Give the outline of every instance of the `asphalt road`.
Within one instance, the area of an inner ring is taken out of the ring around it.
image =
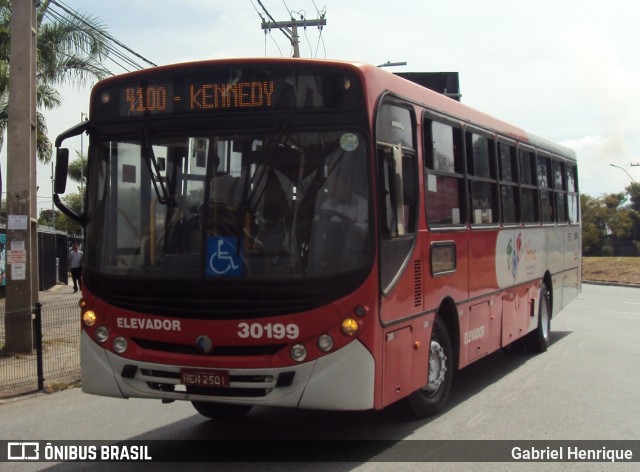
[[[248,440],[300,439],[319,440],[465,440],[640,440],[640,341],[640,289],[584,285],[582,294],[552,321],[552,344],[547,352],[539,355],[496,353],[460,372],[454,383],[448,409],[431,420],[408,422],[399,420],[387,412],[357,412],[343,413],[255,408],[245,419],[220,422],[209,421],[197,414],[189,403],[179,402],[163,405],[160,401],[112,399],[86,395],[75,389],[48,395],[38,394],[0,404],[0,440],[111,440]],[[304,464],[307,470],[424,470],[435,467],[439,470],[587,470],[633,470],[639,464],[579,463],[440,463],[430,467],[420,461],[420,451],[407,450],[406,463],[377,462],[385,443],[374,443],[364,460],[337,464],[316,462]],[[130,470],[131,464],[114,463],[88,464],[0,464],[2,470],[38,470],[51,467],[55,470]],[[299,470],[302,464],[280,463],[218,464],[214,470]],[[192,464],[180,466],[155,463],[142,466],[150,470],[181,469],[212,470],[211,466]]]

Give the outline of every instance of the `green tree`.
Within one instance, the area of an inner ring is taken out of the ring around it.
[[[102,60],[107,54],[109,44],[104,39],[105,28],[97,18],[86,15],[56,17],[55,20],[45,15],[50,5],[50,0],[39,2],[37,14],[38,29],[37,34],[37,106],[39,111],[37,115],[37,153],[40,160],[45,163],[50,161],[52,153],[52,146],[47,136],[46,120],[40,111],[59,107],[63,102],[56,87],[63,84],[84,85],[91,80],[103,78],[111,74],[102,64]],[[0,0],[0,149],[2,148],[7,124],[8,108],[8,88],[10,49],[11,0]]]
[[[83,184],[83,180],[87,175],[87,162],[86,157],[83,157],[79,151],[76,151],[76,158],[69,164],[68,169],[68,175],[69,179],[78,184],[82,186]]]
[[[69,234],[74,234],[78,235],[82,234],[82,228],[79,223],[78,223],[67,216],[60,212],[56,212],[55,223],[56,229],[67,232]],[[68,208],[73,210],[80,215],[82,206],[83,196],[79,193],[67,194],[61,198],[63,202]]]
[[[632,234],[632,241],[636,248],[636,253],[640,255],[640,183],[635,182],[626,187],[625,189],[628,195],[629,203],[628,207],[630,211],[630,216],[633,223]]]
[[[630,208],[636,212],[640,212],[640,182],[636,182],[629,184],[625,189],[629,197],[630,204]]]
[[[39,212],[38,224],[55,227],[56,229],[72,233],[81,233],[81,226],[60,212],[49,209],[44,209]],[[70,180],[80,185],[87,171],[87,162],[77,150],[76,152],[77,158],[70,163],[68,169],[68,175]],[[76,193],[65,195],[62,199],[68,207],[80,214],[82,207],[82,201],[84,197],[81,191]]]
[[[596,198],[581,194],[582,226],[582,237],[583,255],[631,255],[636,253],[634,238],[634,211],[627,203],[627,197],[625,193],[609,194]]]
[[[605,212],[602,204],[599,199],[585,194],[580,195],[581,204],[582,226],[582,249],[584,255],[599,255],[601,247],[604,245],[607,235]]]
[[[56,213],[54,210],[50,209],[42,209],[39,214],[38,221],[38,225],[47,226],[53,226],[54,224],[54,220]]]
[[[61,212],[50,209],[44,209],[39,212],[38,224],[41,225],[54,227],[58,230],[72,234],[82,234],[82,227],[75,221],[66,216]],[[63,202],[70,208],[80,214],[81,209],[82,195],[79,193],[68,194],[62,197]]]

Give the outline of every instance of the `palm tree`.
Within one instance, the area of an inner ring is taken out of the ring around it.
[[[70,180],[82,186],[83,182],[83,178],[87,175],[87,161],[86,156],[81,155],[80,151],[76,151],[76,158],[69,164],[68,169],[68,176]]]
[[[79,86],[87,84],[90,80],[103,78],[112,74],[101,64],[108,52],[109,45],[106,39],[104,25],[95,17],[80,14],[70,15],[47,15],[51,0],[45,0],[38,5],[37,16],[38,31],[37,36],[37,106],[39,110],[48,110],[58,107],[62,104],[62,99],[55,87],[66,83]],[[0,148],[2,148],[7,124],[10,38],[9,30],[11,17],[11,0],[0,0]],[[40,161],[46,163],[50,161],[52,153],[52,146],[46,134],[47,128],[44,116],[37,112],[37,154]]]

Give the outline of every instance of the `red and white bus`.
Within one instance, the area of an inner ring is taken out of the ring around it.
[[[57,138],[56,204],[85,226],[81,347],[83,392],[101,395],[190,401],[201,414],[212,417],[243,415],[255,405],[338,410],[381,409],[391,405],[417,418],[440,412],[448,397],[454,372],[495,351],[513,345],[543,352],[549,344],[550,319],[580,292],[581,249],[575,153],[378,68],[366,64],[298,59],[239,59],[191,63],[149,69],[103,80],[92,89],[89,119]],[[86,131],[90,140],[85,213],[78,215],[62,204],[68,155],[61,142]]]

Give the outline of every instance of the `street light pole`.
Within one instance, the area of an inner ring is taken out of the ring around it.
[[[616,165],[612,163],[610,163],[610,166],[618,168],[624,171],[634,184],[636,182],[626,169],[623,168],[623,167]]]
[[[403,61],[399,62],[394,62],[388,61],[385,63],[381,64],[376,67],[380,68],[389,67],[403,66],[407,65],[407,62]]]

